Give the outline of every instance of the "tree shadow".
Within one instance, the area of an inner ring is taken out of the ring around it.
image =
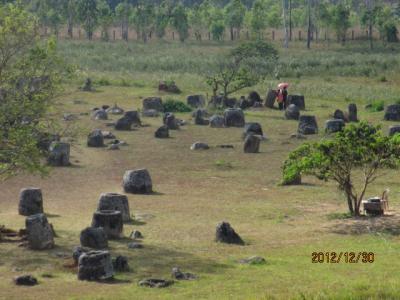
[[[351,235],[374,234],[388,234],[394,236],[400,236],[400,216],[392,214],[387,215],[379,216],[363,216],[355,218],[350,218],[344,219],[337,221],[331,227],[331,232],[344,235]]]

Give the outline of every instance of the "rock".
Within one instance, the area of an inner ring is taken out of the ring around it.
[[[132,125],[137,126],[141,126],[141,122],[139,113],[137,112],[139,111],[126,111],[124,115],[124,117],[128,118],[131,122]]]
[[[223,98],[223,105],[224,107],[233,108],[236,106],[237,102],[236,98]]]
[[[221,148],[228,149],[232,149],[235,147],[232,145],[227,144],[223,144],[222,145],[218,145],[215,147]]]
[[[97,110],[93,112],[92,117],[95,120],[108,120],[108,115],[106,111],[102,109],[98,110]]]
[[[307,115],[301,115],[299,119],[298,133],[306,135],[313,134],[317,134],[318,132],[318,128],[315,116]]]
[[[206,103],[205,97],[202,95],[191,95],[187,97],[187,104],[192,107],[196,108],[200,107],[204,107]]]
[[[348,118],[347,118],[342,110],[338,109],[334,111],[333,118],[335,119],[339,119],[345,121],[343,122],[348,122]]]
[[[251,257],[239,260],[240,263],[245,264],[256,265],[265,264],[266,262],[266,261],[263,257],[257,256],[253,256]]]
[[[113,210],[103,210],[99,211],[96,211],[93,215],[91,227],[102,227],[106,234],[108,239],[118,239],[122,237],[123,229],[123,222],[122,215],[121,211]]]
[[[174,81],[166,82],[164,81],[160,81],[158,88],[159,91],[162,91],[172,93],[181,93],[180,89],[177,86]]]
[[[392,125],[394,126],[390,126],[389,129],[389,136],[392,136],[397,133],[400,133],[400,125]]]
[[[88,135],[87,142],[87,146],[90,147],[103,147],[104,145],[104,138],[100,129],[95,129]]]
[[[147,117],[157,117],[159,116],[159,112],[157,110],[153,109],[147,109],[149,110],[145,110],[142,112],[142,116]]]
[[[113,278],[114,272],[110,254],[108,251],[91,251],[81,255],[79,259],[78,266],[78,280],[105,280]]]
[[[159,112],[163,112],[164,111],[164,107],[162,101],[162,99],[158,97],[148,97],[150,98],[145,98],[142,103],[143,107],[143,111],[150,110],[155,110]]]
[[[152,181],[149,172],[145,169],[140,169],[138,170],[130,170],[126,171],[123,177],[123,185],[124,191],[127,193],[140,194],[148,194],[152,193]]]
[[[207,150],[211,147],[209,147],[208,144],[200,142],[195,142],[190,148],[190,150]]]
[[[307,139],[307,137],[305,135],[297,133],[294,133],[293,135],[292,133],[290,137],[292,138],[301,139]]]
[[[85,81],[84,86],[82,88],[83,91],[94,91],[93,87],[92,86],[92,82],[90,78],[87,78]]]
[[[90,249],[79,246],[75,246],[73,249],[72,257],[74,261],[74,265],[77,266],[78,266],[79,259],[81,255],[90,251]]]
[[[325,124],[325,132],[330,133],[335,133],[343,130],[343,129],[345,125],[344,121],[340,119],[334,119],[332,120],[327,120]]]
[[[393,104],[388,106],[387,106],[384,117],[384,120],[389,121],[400,121],[400,104]]]
[[[177,130],[179,129],[179,125],[178,122],[173,113],[167,112],[166,114],[165,112],[163,119],[164,125],[168,126],[168,129],[173,130]]]
[[[262,108],[262,102],[255,102],[253,106],[251,107],[256,108]]]
[[[269,108],[274,108],[274,104],[276,100],[277,94],[276,96],[276,91],[270,89],[267,93],[266,98],[265,104],[264,105]]]
[[[195,124],[198,125],[209,125],[210,121],[206,119],[204,119],[204,111],[200,109],[198,109],[194,112],[195,116]]]
[[[103,105],[101,106],[102,110],[104,110],[105,111],[111,107],[108,105]]]
[[[107,235],[104,229],[100,227],[88,227],[81,231],[80,236],[80,242],[83,247],[87,247],[97,249],[106,249],[108,246],[108,240]]]
[[[219,224],[218,225],[216,229],[216,241],[219,242],[231,244],[235,244],[244,245],[244,241],[241,238],[234,230],[228,222],[223,222]]]
[[[212,97],[209,103],[209,106],[211,106],[215,108],[220,107],[223,105],[224,97],[222,96],[212,96]]]
[[[245,119],[243,111],[240,109],[230,108],[224,111],[224,125],[227,127],[244,127],[245,125]]]
[[[254,105],[256,102],[261,103],[262,101],[262,100],[260,96],[256,91],[253,91],[249,93],[248,98],[248,99],[250,106],[254,106]]]
[[[37,285],[38,283],[37,279],[31,275],[20,275],[22,276],[17,276],[14,278],[14,282],[16,285],[31,286]]]
[[[191,273],[183,272],[177,267],[174,267],[172,270],[172,277],[178,280],[192,280],[197,279],[197,276]]]
[[[350,122],[358,122],[357,109],[357,108],[356,104],[352,103],[353,104],[349,104],[348,109],[349,116],[348,114],[349,123]]]
[[[43,213],[43,205],[42,194],[41,190],[42,189],[30,187],[32,188],[25,188],[20,191],[19,198],[19,214],[24,216],[28,216]]]
[[[300,110],[296,105],[292,104],[291,104],[286,108],[285,113],[285,118],[289,120],[298,120],[300,116]]]
[[[143,237],[142,233],[140,231],[136,230],[135,230],[130,234],[130,238],[133,239],[142,239]]]
[[[122,115],[124,112],[125,111],[121,108],[116,105],[118,104],[114,104],[114,106],[107,109],[106,112],[113,115]]]
[[[74,121],[78,119],[78,116],[74,114],[68,113],[64,113],[63,116],[63,120],[66,121]]]
[[[118,256],[112,261],[113,265],[113,269],[118,272],[128,272],[130,268],[129,269],[128,258],[124,256]]]
[[[238,105],[240,109],[244,110],[250,107],[251,107],[251,105],[249,101],[243,96],[242,95],[239,101],[239,105]]]
[[[260,124],[256,122],[253,122],[249,123],[245,123],[244,131],[242,137],[245,138],[250,134],[255,135],[263,136],[263,133],[262,128]]]
[[[288,105],[293,104],[297,106],[301,110],[305,110],[305,101],[304,96],[300,95],[288,95],[287,101],[288,103]]]
[[[246,136],[244,143],[244,152],[247,153],[258,153],[259,151],[260,141],[260,137],[256,135],[250,134]]]
[[[128,248],[131,249],[142,249],[143,247],[143,245],[139,243],[133,242],[129,243],[128,244]]]
[[[123,118],[118,119],[116,123],[115,124],[115,130],[120,130],[120,131],[124,130],[127,131],[132,129],[132,122],[129,118],[125,117],[121,117]]]
[[[55,141],[50,143],[49,150],[47,161],[49,165],[54,166],[69,166],[70,164],[70,145],[71,144],[62,142]]]
[[[128,199],[126,195],[119,194],[115,193],[101,193],[97,209],[98,211],[107,210],[113,210],[120,211],[122,215],[122,218],[123,222],[127,222],[131,221],[129,205]]]
[[[152,279],[147,279],[139,281],[139,286],[149,287],[154,288],[162,288],[167,287],[173,284],[174,282],[169,280],[157,279],[150,278]]]
[[[155,135],[156,138],[169,138],[169,131],[168,126],[164,125],[160,127],[156,130]]]
[[[102,131],[103,138],[106,139],[115,139],[116,137],[112,132],[108,131]]]
[[[35,214],[37,215],[28,216],[25,221],[26,227],[27,237],[29,249],[30,248],[34,250],[39,250],[50,249],[54,247],[54,231],[52,227],[48,222],[46,216],[43,214]]]
[[[224,126],[225,121],[224,117],[217,115],[213,115],[210,119],[210,127],[215,128],[223,128]]]
[[[195,109],[192,113],[192,117],[195,118],[196,118],[196,115],[200,114],[200,117],[203,118],[207,118],[209,115],[208,111],[207,110],[207,109],[202,108],[199,108]]]

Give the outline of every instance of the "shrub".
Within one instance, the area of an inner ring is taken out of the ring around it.
[[[96,83],[100,86],[110,86],[111,84],[111,83],[108,79],[104,78],[99,79]]]
[[[368,105],[367,109],[372,112],[379,112],[384,110],[384,101],[382,100],[376,100],[374,101]]]
[[[191,112],[192,110],[190,107],[181,101],[172,99],[167,99],[165,103],[163,103],[164,111],[167,112]]]

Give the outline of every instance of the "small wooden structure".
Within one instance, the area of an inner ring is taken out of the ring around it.
[[[373,215],[377,216],[378,215],[384,215],[385,211],[387,211],[389,208],[388,196],[389,190],[388,191],[387,189],[383,192],[382,197],[375,197],[367,199],[362,201],[363,209],[364,213],[368,215]]]

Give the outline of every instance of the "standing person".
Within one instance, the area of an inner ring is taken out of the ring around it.
[[[287,86],[285,86],[284,88],[283,86],[282,92],[281,90],[282,96],[283,108],[286,109],[288,105],[287,106],[287,101],[288,95]]]

